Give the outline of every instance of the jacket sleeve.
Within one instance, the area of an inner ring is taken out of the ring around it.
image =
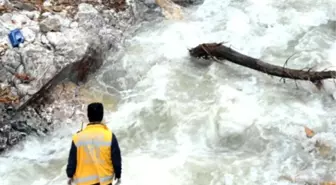
[[[66,171],[68,178],[73,178],[74,175],[76,170],[77,160],[77,148],[73,141],[72,141],[70,150],[68,159],[68,163],[66,169]]]
[[[112,135],[111,150],[111,157],[113,165],[113,166],[115,173],[115,178],[121,178],[122,163],[121,154],[117,138],[116,137],[113,133]]]

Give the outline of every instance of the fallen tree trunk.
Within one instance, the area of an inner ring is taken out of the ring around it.
[[[260,60],[240,53],[230,48],[225,46],[221,43],[204,43],[206,44],[201,44],[196,47],[189,50],[190,55],[197,58],[212,59],[216,61],[219,60],[227,60],[236,64],[256,70],[270,75],[279,77],[292,79],[297,80],[305,80],[313,82],[316,85],[321,84],[321,80],[325,79],[336,78],[336,71],[311,71],[311,69],[306,70],[292,69],[288,68],[267,63]]]

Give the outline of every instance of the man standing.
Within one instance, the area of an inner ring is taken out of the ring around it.
[[[92,103],[88,105],[87,112],[88,118],[90,123],[82,130],[73,135],[72,142],[67,165],[66,172],[69,179],[68,182],[69,185],[73,182],[78,185],[112,185],[113,175],[115,175],[115,179],[119,182],[121,177],[121,155],[119,145],[116,137],[108,127],[104,124],[102,122],[104,114],[104,109],[102,103]]]

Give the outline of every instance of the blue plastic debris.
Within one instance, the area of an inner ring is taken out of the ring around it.
[[[8,34],[9,38],[10,41],[12,46],[14,47],[18,47],[20,43],[23,43],[24,42],[24,38],[20,30],[21,29],[15,29],[13,30]]]

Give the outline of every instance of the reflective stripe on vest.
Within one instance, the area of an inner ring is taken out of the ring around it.
[[[76,144],[77,147],[83,146],[92,145],[96,147],[106,146],[110,146],[111,145],[111,141],[100,141],[84,140],[79,140]]]
[[[77,185],[79,183],[83,183],[95,180],[100,180],[98,181],[102,183],[104,182],[108,182],[113,180],[113,176],[109,176],[101,177],[94,175],[95,176],[90,176],[79,178],[75,178],[74,181]]]

